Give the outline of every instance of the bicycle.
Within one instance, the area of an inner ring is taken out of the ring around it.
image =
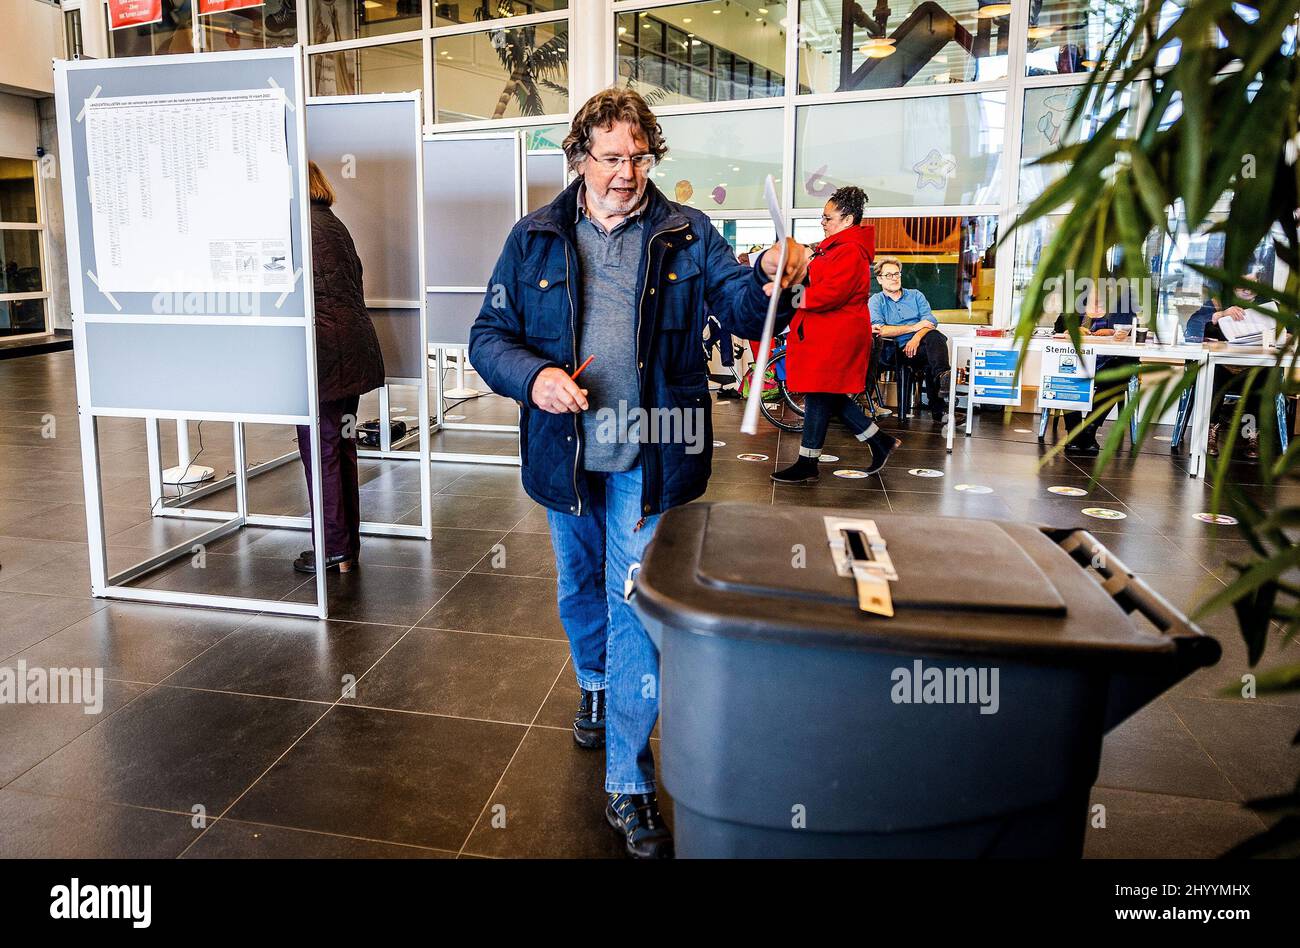
[[[784,341],[774,339],[764,384],[774,384],[771,393],[765,391],[760,402],[761,412],[768,422],[782,431],[797,433],[802,431],[804,414],[804,395],[789,388],[787,383],[786,362],[787,347]],[[711,380],[724,384],[734,381],[738,390],[745,393],[751,381],[753,364],[743,373],[737,368],[742,362],[747,347],[733,343],[732,359],[728,367],[731,376],[710,374]],[[854,398],[871,418],[886,417],[892,413],[888,408],[878,407],[880,400],[877,392],[875,397],[870,393],[877,387],[869,382]],[[724,344],[721,326],[713,316],[708,318],[704,343],[706,363],[711,359],[712,350]],[[877,356],[873,351],[872,365],[868,371],[868,380],[878,375]]]

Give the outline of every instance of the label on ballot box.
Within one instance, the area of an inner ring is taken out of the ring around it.
[[[1018,406],[1021,402],[1020,383],[1016,371],[1019,354],[1019,349],[978,347],[973,350],[971,394],[972,402],[978,404],[1005,405]]]
[[[1040,408],[1054,408],[1077,411],[1088,411],[1092,408],[1096,359],[1095,346],[1086,345],[1077,351],[1070,340],[1056,342],[1050,342],[1044,346],[1040,362],[1041,374],[1038,403]]]

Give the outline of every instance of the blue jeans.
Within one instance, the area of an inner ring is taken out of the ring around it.
[[[824,445],[832,415],[839,417],[856,436],[873,428],[873,422],[850,396],[844,394],[824,393],[805,393],[805,416],[800,446],[810,449],[820,449]]]
[[[648,516],[640,527],[642,476],[639,466],[626,473],[579,472],[586,478],[591,500],[587,513],[578,516],[547,510],[556,561],[559,614],[570,643],[578,684],[588,690],[606,690],[606,791],[612,793],[645,793],[655,790],[654,764],[649,740],[658,715],[658,652],[624,597],[624,584],[630,565],[639,563],[659,518]]]

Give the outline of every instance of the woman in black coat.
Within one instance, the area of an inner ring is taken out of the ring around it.
[[[334,190],[315,162],[310,162],[311,233],[317,358],[324,532],[327,549],[325,568],[347,572],[358,564],[360,549],[360,510],[356,437],[359,397],[385,383],[385,370],[377,336],[366,309],[362,287],[362,266],[349,231],[330,209],[335,199]],[[298,444],[311,493],[310,428],[298,426]],[[315,553],[308,549],[295,561],[294,568],[300,572],[315,573]]]

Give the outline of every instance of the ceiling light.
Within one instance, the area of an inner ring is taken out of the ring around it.
[[[986,19],[998,18],[1008,16],[1012,11],[1012,6],[1010,3],[996,2],[980,7],[977,13],[977,18]]]
[[[619,35],[623,35],[627,33],[627,28],[620,26],[617,31]]]
[[[1028,30],[1028,38],[1033,39],[1044,39],[1050,36],[1060,29],[1060,24],[1053,24],[1049,25],[1038,25],[1030,26]]]
[[[883,59],[893,54],[895,50],[893,46],[864,46],[859,50],[865,57],[873,59]]]
[[[382,8],[382,4],[373,0],[364,0],[363,7],[370,9],[377,9]]]
[[[683,24],[688,24],[692,22],[692,18],[688,17],[682,19]]]
[[[764,15],[768,14],[769,10],[766,8],[760,7],[758,9],[758,13]]]

